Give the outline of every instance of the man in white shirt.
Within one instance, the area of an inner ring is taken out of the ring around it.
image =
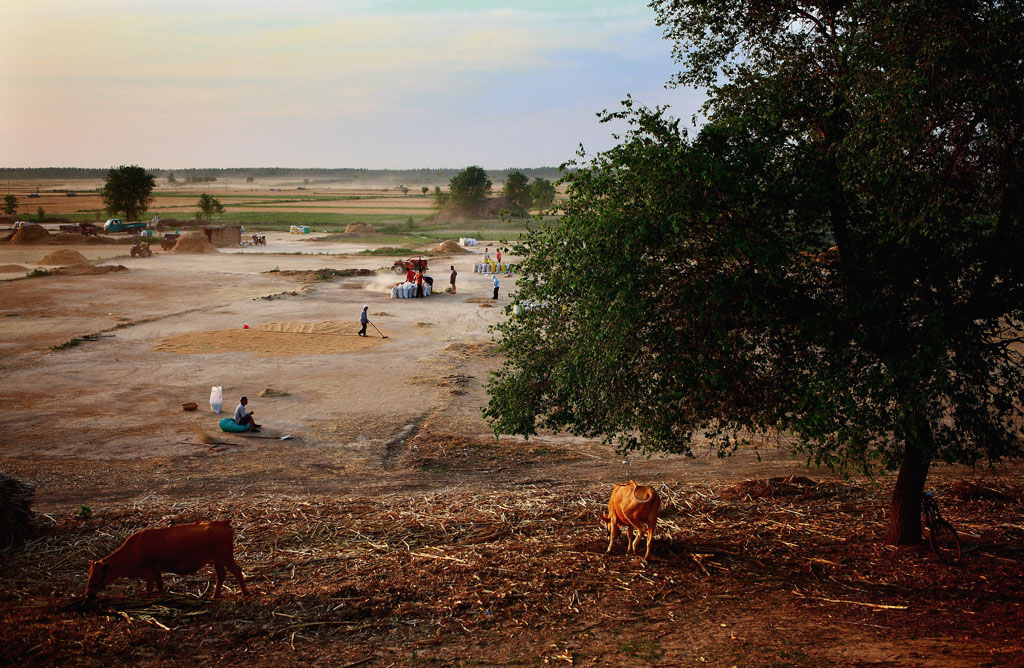
[[[259,432],[260,425],[256,424],[253,418],[254,412],[246,412],[246,407],[248,402],[247,397],[242,396],[240,403],[236,409],[232,420],[239,425],[249,425],[251,432]]]
[[[493,299],[498,299],[499,283],[497,273],[495,273],[493,277]]]

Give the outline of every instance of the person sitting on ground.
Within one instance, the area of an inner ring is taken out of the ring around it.
[[[248,402],[247,397],[242,396],[240,403],[236,409],[232,420],[239,425],[248,425],[251,432],[260,432],[260,425],[256,424],[253,417],[254,412],[246,412],[246,407]]]
[[[368,313],[368,305],[364,305],[363,309],[360,316],[361,330],[357,333],[361,336],[366,337],[367,335]]]

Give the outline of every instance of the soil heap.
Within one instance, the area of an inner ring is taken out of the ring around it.
[[[62,249],[48,252],[39,262],[39,264],[51,266],[56,265],[62,266],[87,263],[87,258],[78,251],[67,249]]]
[[[362,221],[358,221],[348,225],[345,230],[345,235],[355,235],[376,234],[377,230],[370,225]]]
[[[16,231],[9,241],[10,244],[44,244],[48,242],[50,235],[48,231],[40,225],[36,224],[31,224]]]
[[[51,271],[52,274],[75,276],[94,275],[102,275],[129,271],[124,265],[105,265],[97,266],[86,263],[80,263],[72,265],[60,267]]]
[[[219,253],[219,251],[212,245],[204,232],[200,231],[191,231],[183,234],[178,240],[175,246],[170,252],[175,253]]]
[[[20,265],[12,264],[5,264],[0,266],[0,273],[8,273],[27,272],[28,269]]]

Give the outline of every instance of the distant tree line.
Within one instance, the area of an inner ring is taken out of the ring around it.
[[[148,168],[147,171],[157,178],[166,179],[173,173],[177,182],[206,182],[210,179],[233,179],[238,180],[278,178],[289,178],[317,180],[393,181],[399,183],[446,182],[458,174],[462,169],[447,168],[391,169],[239,167],[235,168],[205,168],[171,169]],[[0,180],[7,179],[101,179],[107,175],[108,168],[47,167],[43,168],[27,168],[1,167]],[[510,168],[487,171],[487,176],[493,181],[506,181],[509,174],[519,172],[530,178],[558,179],[560,175],[559,167],[539,167],[535,168]]]

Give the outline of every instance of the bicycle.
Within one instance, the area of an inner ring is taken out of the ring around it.
[[[924,519],[929,531],[928,539],[932,550],[939,559],[946,563],[958,563],[962,555],[960,540],[957,533],[950,523],[942,517],[933,493],[929,491],[924,493],[922,501],[922,510]]]

